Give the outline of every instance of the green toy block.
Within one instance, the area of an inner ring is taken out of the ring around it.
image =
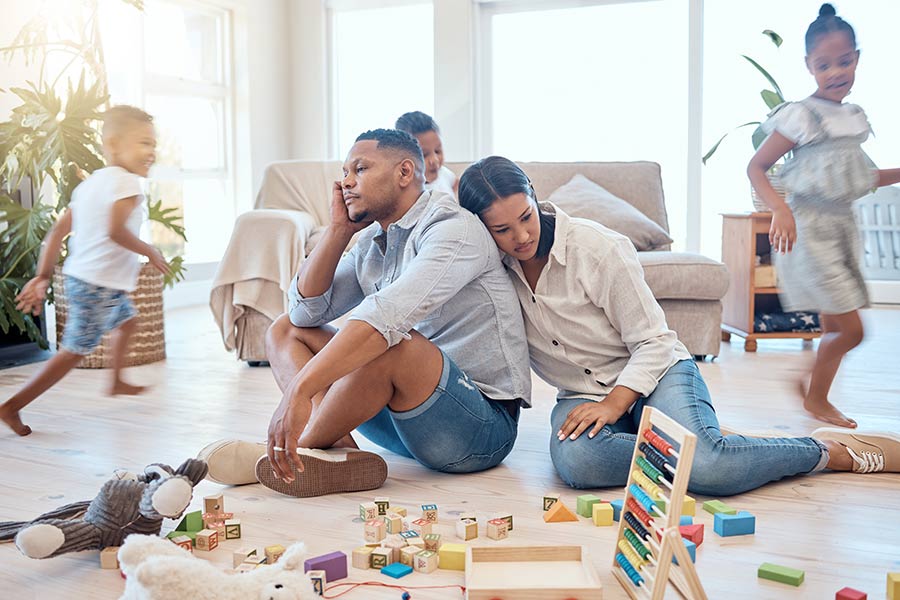
[[[592,518],[593,514],[593,505],[602,502],[601,498],[592,494],[587,494],[576,497],[576,513],[583,517]]]
[[[720,513],[731,515],[737,515],[737,510],[718,500],[711,500],[703,503],[703,509],[713,515]]]
[[[205,529],[202,516],[202,511],[195,511],[186,514],[175,529],[176,531],[189,532],[195,532]]]
[[[175,537],[184,536],[188,536],[192,540],[192,544],[196,545],[196,538],[198,531],[187,531],[175,530],[166,535],[167,539],[171,539]]]
[[[804,571],[777,565],[770,563],[763,563],[758,569],[758,577],[764,579],[770,580],[795,586],[799,586],[804,580],[805,575]]]

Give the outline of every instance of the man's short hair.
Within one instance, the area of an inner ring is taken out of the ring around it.
[[[440,130],[434,119],[430,116],[420,111],[412,111],[401,115],[396,121],[395,128],[399,130],[408,132],[414,136],[432,131],[440,135]]]
[[[361,134],[356,138],[355,142],[370,140],[377,141],[376,148],[390,150],[407,157],[411,158],[416,166],[416,169],[419,174],[424,174],[424,159],[421,147],[416,139],[410,134],[404,131],[393,129],[385,129],[381,128],[367,131]]]
[[[102,135],[103,139],[120,135],[126,130],[136,124],[148,123],[153,124],[153,117],[142,109],[128,105],[118,105],[110,108],[103,114],[102,118],[103,122],[102,131]]]

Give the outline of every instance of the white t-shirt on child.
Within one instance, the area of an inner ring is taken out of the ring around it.
[[[455,197],[454,184],[456,180],[456,176],[452,170],[445,166],[441,166],[435,179],[430,183],[425,183],[424,188],[426,190],[432,190],[445,192]]]
[[[95,285],[119,290],[134,291],[140,266],[138,255],[111,240],[109,234],[112,207],[115,202],[124,198],[137,197],[138,202],[126,221],[126,228],[137,237],[139,232],[147,210],[140,177],[118,166],[111,166],[94,171],[88,178],[76,187],[69,207],[72,212],[72,235],[69,241],[69,254],[63,265],[63,273]]]

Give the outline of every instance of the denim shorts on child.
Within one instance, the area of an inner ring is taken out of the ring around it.
[[[62,340],[60,346],[67,351],[81,355],[87,355],[100,344],[103,335],[134,317],[137,313],[127,292],[95,285],[71,276],[65,275],[65,291],[68,308],[67,318]]]
[[[517,436],[518,406],[511,408],[513,402],[493,400],[485,397],[474,382],[443,352],[443,367],[440,381],[432,395],[416,408],[398,413],[387,407],[358,427],[357,431],[376,444],[403,456],[414,458],[425,466],[435,470],[454,473],[468,473],[484,470],[498,465],[512,450]]]

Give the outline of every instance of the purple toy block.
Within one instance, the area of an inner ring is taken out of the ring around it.
[[[348,577],[348,562],[346,554],[339,551],[334,552],[305,560],[304,565],[304,573],[313,570],[324,570],[326,573],[326,578],[329,583]]]

